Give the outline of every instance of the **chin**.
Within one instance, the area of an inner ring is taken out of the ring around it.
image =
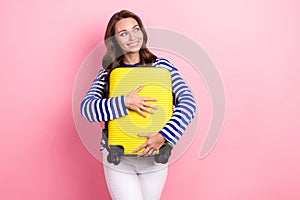
[[[136,48],[138,49],[132,49],[127,51],[127,53],[135,53],[139,52],[140,48]]]
[[[126,53],[136,53],[140,51],[141,47],[134,47],[136,48],[131,48],[127,49],[129,48],[126,49]]]

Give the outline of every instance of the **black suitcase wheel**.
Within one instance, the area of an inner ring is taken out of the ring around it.
[[[165,145],[160,149],[160,153],[156,155],[155,156],[154,158],[155,162],[165,164],[167,163],[171,154],[171,152],[173,148],[171,145],[167,144]]]
[[[118,165],[120,163],[121,159],[120,160],[121,155],[125,154],[124,153],[124,149],[120,146],[110,146],[110,150],[108,155],[107,156],[107,160],[109,163],[113,163],[114,165]]]

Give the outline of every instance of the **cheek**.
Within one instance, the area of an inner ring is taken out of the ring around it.
[[[138,38],[140,42],[139,41],[139,46],[142,47],[144,42],[144,40],[143,36],[142,36],[138,37]]]
[[[146,41],[144,37],[142,39],[142,45],[145,49],[146,47],[147,39]]]
[[[144,42],[144,38],[142,34],[140,37],[140,39],[143,43]]]
[[[125,42],[121,40],[117,40],[119,39],[116,40],[118,44],[121,48],[122,49],[124,50],[125,44]]]

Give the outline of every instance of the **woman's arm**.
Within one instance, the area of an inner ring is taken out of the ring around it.
[[[159,132],[160,134],[164,136],[167,141],[172,144],[175,145],[181,137],[188,125],[195,116],[196,108],[196,104],[193,96],[190,90],[187,85],[182,78],[177,69],[177,68],[172,65],[168,60],[162,58],[157,60],[154,64],[158,67],[162,67],[166,68],[171,72],[172,86],[172,90],[177,101],[178,102],[174,110],[173,114],[171,118],[167,123]]]
[[[178,71],[168,60],[164,59],[157,59],[154,64],[154,66],[159,67],[167,68],[171,72],[172,86],[172,90],[174,94],[174,97],[178,103],[176,105],[171,118],[163,128],[157,133],[139,134],[139,136],[148,138],[148,140],[136,149],[133,152],[137,152],[144,148],[146,149],[140,155],[154,155],[157,150],[164,144],[166,139],[171,145],[175,145],[181,137],[183,133],[186,129],[188,125],[195,116],[196,108],[196,104],[193,95],[184,81]]]
[[[109,121],[123,116],[128,115],[128,109],[132,110],[140,114],[141,116],[146,117],[143,111],[148,113],[153,114],[149,108],[157,109],[154,105],[147,103],[149,102],[157,100],[154,98],[145,97],[141,97],[137,94],[144,88],[142,86],[131,92],[125,95],[120,96],[116,97],[108,98],[104,96],[105,90],[105,86],[107,83],[104,77],[108,74],[104,70],[100,70],[92,86],[86,95],[81,104],[81,114],[85,117],[91,122]]]
[[[124,95],[116,97],[110,98],[104,98],[104,88],[107,83],[103,77],[108,74],[104,70],[100,70],[91,87],[84,98],[81,104],[81,114],[91,122],[95,122],[106,121],[121,117],[127,115],[128,111],[125,105],[125,97]]]

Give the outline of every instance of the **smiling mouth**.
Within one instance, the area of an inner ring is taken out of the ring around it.
[[[134,42],[129,44],[127,44],[127,46],[132,47],[136,47],[139,43],[139,41]]]

